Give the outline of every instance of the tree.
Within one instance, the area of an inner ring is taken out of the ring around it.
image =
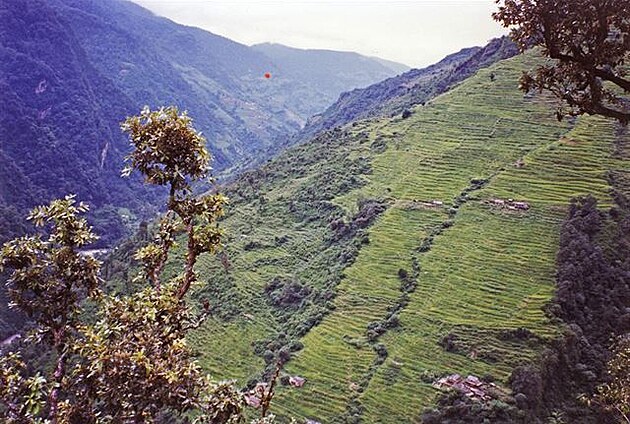
[[[610,377],[609,381],[599,386],[593,401],[605,409],[613,412],[618,417],[619,422],[630,423],[630,335],[626,335],[618,339],[615,346],[612,359],[607,363],[607,371]]]
[[[574,116],[583,114],[600,115],[613,118],[624,124],[630,122],[630,107],[629,103],[630,83],[624,67],[630,50],[630,3],[626,0],[496,0],[500,9],[492,16],[506,27],[512,28],[511,36],[522,51],[535,46],[542,46],[542,53],[555,61],[540,66],[532,73],[524,73],[520,84],[524,91],[535,90],[549,90],[557,97],[565,102],[569,109],[558,108],[557,114],[559,121],[565,113]]]
[[[126,176],[137,169],[144,175],[147,183],[167,186],[169,190],[167,211],[160,221],[159,229],[153,241],[137,251],[135,256],[143,268],[136,280],[142,288],[127,296],[106,295],[99,288],[99,262],[79,250],[96,239],[85,219],[79,215],[89,210],[83,202],[77,205],[73,196],[34,209],[29,218],[40,228],[49,223],[53,225],[47,238],[41,235],[19,238],[4,245],[0,258],[1,266],[12,271],[8,284],[13,305],[27,313],[36,324],[26,342],[43,345],[51,352],[54,365],[51,372],[33,374],[18,352],[0,356],[0,411],[9,423],[147,423],[162,420],[169,422],[193,412],[197,423],[237,422],[241,420],[243,399],[229,384],[213,385],[194,360],[185,340],[186,333],[200,324],[210,310],[204,308],[198,313],[186,303],[186,295],[197,279],[194,267],[200,254],[216,252],[220,245],[221,234],[216,221],[221,215],[226,200],[221,194],[193,195],[192,184],[208,176],[210,156],[206,150],[204,138],[192,128],[192,119],[171,106],[154,111],[145,108],[139,116],[128,118],[121,126],[129,135],[133,150],[127,159]],[[181,274],[164,282],[162,272],[171,252],[181,238],[185,241],[185,266]],[[80,319],[88,299],[96,304],[96,317],[90,324]]]
[[[14,306],[27,314],[36,324],[36,329],[30,336],[30,342],[48,344],[56,357],[54,371],[48,381],[40,375],[26,377],[26,366],[17,353],[0,358],[0,399],[5,405],[8,422],[34,422],[37,417],[46,416],[54,423],[59,415],[58,407],[61,400],[67,365],[77,334],[79,322],[80,303],[86,295],[93,298],[99,296],[97,275],[100,264],[93,258],[80,255],[77,250],[96,239],[86,220],[77,216],[89,209],[84,203],[76,204],[73,195],[61,200],[55,200],[48,206],[36,207],[28,218],[40,227],[49,222],[53,223],[53,229],[45,240],[41,235],[19,238],[4,244],[0,258],[0,266],[14,270],[8,282],[9,293]]]

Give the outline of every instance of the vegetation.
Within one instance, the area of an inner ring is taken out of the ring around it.
[[[72,193],[91,204],[92,210],[89,220],[99,234],[98,247],[112,247],[142,220],[155,218],[161,192],[142,185],[139,178],[120,179],[120,168],[128,146],[118,130],[119,122],[145,105],[175,104],[196,116],[196,126],[204,132],[213,153],[215,170],[228,172],[250,166],[252,158],[266,159],[266,150],[273,152],[313,114],[323,109],[343,91],[370,84],[396,73],[374,59],[336,52],[335,56],[345,60],[331,60],[317,67],[321,73],[312,73],[311,61],[322,58],[317,52],[308,51],[298,54],[297,60],[276,61],[258,50],[196,28],[186,27],[155,15],[132,2],[114,1],[31,0],[26,6],[21,0],[4,0],[0,9],[0,20],[6,30],[0,34],[0,41],[4,47],[0,68],[3,118],[0,127],[0,242],[12,239],[24,224],[25,213],[36,205]],[[279,76],[269,81],[262,79],[266,71]]]
[[[185,339],[187,332],[200,324],[209,310],[196,311],[186,303],[186,294],[197,279],[194,267],[200,254],[216,252],[220,244],[220,233],[216,223],[226,199],[220,194],[193,197],[191,184],[207,176],[210,157],[205,148],[205,139],[191,127],[191,119],[173,107],[151,112],[147,107],[139,116],[128,118],[123,125],[134,147],[126,174],[138,169],[150,184],[167,186],[169,190],[168,211],[162,218],[154,240],[136,252],[135,258],[142,264],[142,271],[135,280],[140,285],[132,294],[124,296],[106,295],[99,287],[99,261],[78,251],[96,238],[86,220],[79,215],[88,209],[84,203],[76,204],[73,195],[34,209],[29,217],[38,228],[50,223],[52,227],[47,238],[42,235],[19,238],[5,244],[0,257],[2,266],[12,271],[8,284],[14,306],[26,314],[36,323],[26,340],[27,345],[41,345],[51,352],[52,369],[48,371],[30,369],[19,351],[0,356],[0,409],[8,423],[106,423],[171,421],[195,410],[195,422],[237,422],[241,417],[242,399],[229,385],[212,385],[194,359]],[[186,242],[185,269],[173,278],[163,279],[164,265],[180,234]],[[89,305],[89,301],[93,303],[97,315],[84,322],[80,315]]]
[[[627,229],[628,211],[624,204],[611,215],[599,211],[594,197],[572,200],[566,219],[562,226],[557,261],[557,289],[553,301],[547,308],[549,316],[564,323],[563,334],[551,341],[541,355],[540,362],[516,367],[509,379],[513,396],[501,399],[508,403],[502,408],[503,422],[543,422],[546,417],[568,422],[592,423],[607,422],[621,422],[627,410],[627,397],[626,386],[628,362],[625,353],[629,316],[625,306],[630,302],[630,284],[628,280],[627,255],[617,249],[619,242],[626,243],[629,235]],[[427,412],[424,417],[427,422],[448,422],[456,416],[466,422],[481,422],[488,412],[494,410],[493,402],[460,402],[459,397],[445,396],[439,401],[440,410]],[[611,338],[621,337],[615,349],[611,345]]]
[[[630,11],[624,2],[612,0],[515,0],[497,0],[500,9],[493,17],[507,27],[512,27],[512,37],[523,51],[536,45],[543,47],[542,53],[555,61],[537,67],[535,74],[525,73],[521,80],[521,86],[524,91],[548,89],[570,106],[566,112],[559,106],[557,114],[559,120],[566,113],[574,116],[583,114],[600,115],[611,117],[626,125],[630,120],[630,112],[627,105],[630,88],[630,80],[626,78],[625,62],[630,51]]]
[[[543,95],[523,95],[515,88],[521,71],[539,63],[539,58],[530,54],[485,69],[429,105],[415,108],[407,119],[391,118],[360,122],[324,134],[283,154],[260,169],[246,173],[224,189],[232,200],[221,226],[229,231],[223,257],[200,257],[198,269],[200,284],[191,296],[201,305],[208,298],[214,314],[187,337],[202,366],[212,375],[250,387],[274,374],[277,358],[290,359],[280,374],[281,383],[296,375],[308,380],[301,389],[280,383],[274,400],[273,413],[330,422],[357,420],[377,422],[387,418],[405,422],[419,419],[423,408],[432,405],[438,390],[431,385],[434,379],[450,373],[492,375],[498,385],[508,388],[514,368],[536,362],[549,343],[563,331],[558,322],[547,317],[541,308],[553,298],[556,266],[555,258],[567,204],[572,197],[593,193],[602,209],[613,206],[610,175],[624,176],[627,134],[598,118],[558,123],[548,112],[556,100]],[[492,199],[512,199],[527,201],[531,208],[524,213],[493,207]],[[183,264],[182,251],[164,266],[167,274]],[[452,348],[445,351],[440,342],[452,333]],[[114,280],[131,285],[120,272]]]
[[[250,158],[265,159],[267,150],[272,152],[312,114],[321,110],[341,92],[395,74],[376,60],[365,60],[341,53],[348,61],[332,61],[318,69],[326,75],[327,86],[323,88],[321,76],[305,78],[305,59],[320,56],[309,51],[290,69],[274,65],[274,61],[257,50],[198,29],[186,27],[157,16],[129,1],[32,0],[26,4],[20,0],[4,0],[0,6],[0,20],[6,30],[1,33],[0,83],[2,118],[0,122],[0,244],[26,233],[32,229],[24,219],[30,209],[71,193],[90,204],[89,223],[100,237],[89,248],[108,249],[136,231],[141,221],[155,220],[160,210],[161,188],[144,185],[139,177],[120,179],[120,169],[129,147],[119,130],[119,122],[145,105],[176,104],[196,115],[196,126],[204,132],[213,155],[215,171],[228,173],[251,165]],[[4,284],[0,284],[0,341],[15,334],[25,323],[22,315],[7,311]],[[351,71],[359,64],[372,70],[362,77]],[[265,71],[281,77],[266,81],[262,76]]]
[[[388,119],[360,122],[340,130],[327,131],[311,142],[291,149],[261,169],[246,173],[226,188],[232,202],[220,225],[229,231],[221,256],[200,255],[196,267],[190,267],[184,219],[192,194],[171,195],[171,211],[159,225],[145,228],[134,243],[119,247],[106,265],[112,288],[134,292],[108,309],[100,306],[99,325],[89,325],[94,343],[116,352],[143,345],[127,333],[110,340],[102,337],[103,328],[141,323],[146,339],[160,337],[163,321],[140,312],[122,316],[113,313],[133,303],[138,311],[155,304],[182,317],[185,336],[192,348],[181,355],[184,362],[198,357],[200,365],[214,377],[237,380],[250,389],[278,374],[273,411],[283,417],[292,416],[336,422],[379,422],[387,418],[405,422],[420,419],[423,408],[432,405],[438,390],[431,385],[439,377],[452,373],[482,375],[521,396],[501,398],[490,404],[463,403],[459,409],[471,417],[545,417],[560,413],[537,401],[547,396],[526,388],[529,381],[554,381],[560,373],[541,374],[526,365],[555,356],[543,352],[563,332],[558,319],[545,316],[542,307],[553,297],[556,247],[562,243],[561,228],[568,198],[591,192],[605,208],[622,198],[610,195],[611,183],[623,194],[629,186],[623,165],[628,143],[626,133],[599,119],[557,123],[547,115],[554,100],[544,96],[524,97],[513,89],[521,70],[539,61],[529,54],[482,71],[430,105],[416,108],[407,119]],[[171,171],[185,162],[153,167],[156,156],[141,155],[130,158],[154,182],[189,188],[192,182]],[[134,139],[139,147],[153,142],[143,134],[149,111],[126,124],[138,130]],[[139,245],[138,270],[149,285],[139,290],[127,260]],[[531,208],[525,212],[497,208],[494,199],[524,200]],[[142,383],[163,395],[163,409],[180,414],[154,380]],[[427,419],[449,411],[457,396],[439,401],[442,408],[424,415]],[[184,292],[190,292],[194,306],[169,301]],[[172,220],[182,223],[183,239],[171,236]],[[301,389],[288,384],[292,375],[307,378]],[[182,268],[193,271],[190,289],[183,289],[188,273],[180,274]],[[186,407],[210,411],[210,400]],[[123,376],[110,370],[105,381],[122,381]],[[185,376],[197,382],[201,371],[195,369]],[[98,362],[90,352],[71,357],[76,362],[84,355]],[[164,151],[161,145],[152,143],[150,152]],[[601,234],[618,234],[605,224]],[[593,395],[600,380],[593,379],[590,384]],[[621,247],[625,242],[622,236],[612,236]],[[604,248],[606,258],[619,249]],[[177,134],[183,127],[173,126],[168,131]],[[578,376],[590,375],[580,365]],[[551,382],[547,389],[562,393]],[[279,371],[277,362],[289,362]]]
[[[36,210],[33,217],[54,224],[49,236],[23,238],[5,246],[4,265],[13,269],[12,292],[35,321],[38,329],[26,340],[50,351],[45,367],[30,366],[26,357],[12,354],[1,357],[0,396],[11,419],[32,422],[52,415],[84,422],[172,422],[178,419],[220,423],[252,413],[242,410],[242,397],[231,384],[212,385],[205,374],[237,381],[249,393],[256,393],[265,416],[272,398],[281,421],[290,416],[327,422],[586,422],[627,418],[627,355],[624,335],[628,327],[628,215],[630,139],[626,128],[596,117],[580,117],[558,122],[549,113],[558,100],[533,90],[523,95],[516,88],[520,72],[545,63],[534,51],[484,69],[431,102],[407,103],[431,92],[417,87],[386,106],[405,105],[406,114],[358,122],[324,132],[310,142],[290,149],[258,170],[246,172],[226,187],[230,206],[217,194],[193,197],[192,186],[205,175],[209,159],[188,118],[174,109],[148,110],[124,123],[134,147],[128,170],[139,169],[150,184],[168,186],[168,211],[156,225],[143,225],[134,238],[117,247],[104,264],[105,290],[95,289],[98,262],[77,252],[93,236],[72,196]],[[493,387],[481,400],[438,388],[438,379],[454,374],[473,375]],[[53,320],[39,309],[53,308],[64,320]],[[444,70],[438,81],[462,75]],[[86,273],[59,272],[70,264]],[[221,239],[226,245],[219,255],[204,254],[217,251]],[[610,336],[622,337],[613,349]],[[94,319],[83,319],[88,312],[97,311]],[[109,223],[109,212],[99,218]]]
[[[280,70],[278,78],[283,80],[290,79],[298,79],[305,85],[300,91],[295,90],[297,84],[291,83],[295,88],[291,89],[281,82],[277,82],[272,85],[283,84],[282,90],[274,89],[275,95],[285,97],[293,104],[302,104],[300,111],[302,117],[309,118],[313,115],[321,112],[337,100],[342,93],[371,85],[409,70],[406,65],[365,56],[355,53],[316,49],[299,49],[276,43],[263,43],[250,46],[253,50],[262,53],[272,61]]]
[[[613,357],[607,364],[607,371],[610,376],[610,382],[604,384],[598,387],[597,393],[594,400],[601,406],[617,415],[620,421],[630,422],[630,342],[627,335],[618,339],[614,348]]]
[[[21,2],[11,0],[2,3],[0,17],[7,31],[1,35],[2,45],[6,47],[3,53],[1,90],[3,94],[1,101],[4,119],[0,123],[0,238],[2,242],[25,234],[28,227],[24,219],[26,212],[35,206],[72,193],[91,204],[92,210],[90,222],[103,237],[97,241],[99,247],[118,240],[127,233],[127,223],[122,216],[124,208],[140,218],[148,218],[156,213],[155,192],[142,186],[140,178],[120,179],[120,170],[127,146],[118,129],[118,123],[136,108],[127,96],[108,78],[95,70],[74,34],[59,19],[52,2],[35,0],[25,5]]]
[[[305,141],[322,131],[363,119],[401,114],[407,118],[411,107],[424,104],[433,98],[449,90],[479,70],[489,66],[496,62],[516,55],[518,51],[515,44],[506,36],[490,41],[486,46],[467,48],[447,56],[439,62],[422,69],[413,69],[400,75],[379,82],[366,87],[343,93],[337,100],[324,111],[310,118],[298,135],[299,139]]]
[[[35,422],[40,417],[46,416],[55,423],[65,413],[60,411],[60,403],[64,401],[61,388],[68,364],[72,339],[79,325],[80,302],[84,296],[93,297],[97,296],[98,280],[97,273],[99,264],[94,258],[82,256],[75,250],[95,240],[85,219],[79,219],[78,214],[86,211],[87,207],[84,203],[76,206],[72,195],[62,200],[53,201],[50,205],[35,208],[29,217],[39,227],[50,221],[55,225],[46,242],[39,236],[17,239],[4,245],[2,251],[1,266],[14,270],[9,280],[9,293],[15,306],[25,313],[37,323],[37,331],[32,334],[32,341],[46,343],[56,354],[54,371],[48,379],[38,375],[28,377],[24,375],[26,367],[18,353],[0,357],[2,389],[0,395],[8,422]],[[48,397],[44,402],[43,393]]]

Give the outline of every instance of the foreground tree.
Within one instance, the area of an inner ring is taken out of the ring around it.
[[[538,67],[533,73],[525,73],[521,80],[521,87],[524,91],[535,90],[549,90],[568,105],[568,109],[558,108],[557,115],[560,120],[565,113],[574,116],[584,114],[601,115],[613,118],[624,124],[630,122],[630,106],[628,96],[630,92],[630,80],[626,76],[625,64],[630,50],[630,3],[626,0],[497,0],[500,9],[492,16],[499,22],[512,29],[511,36],[522,51],[535,46],[542,46],[542,53],[555,61]]]
[[[30,317],[37,326],[26,342],[47,345],[53,352],[55,366],[51,376],[47,379],[40,375],[29,376],[26,365],[18,353],[0,357],[0,399],[4,404],[6,417],[9,423],[37,422],[38,418],[46,417],[54,424],[60,414],[59,405],[65,391],[65,379],[68,361],[78,334],[80,303],[87,296],[95,298],[99,295],[97,274],[100,264],[93,258],[80,255],[77,250],[96,239],[85,219],[78,214],[88,211],[88,206],[82,203],[77,205],[72,195],[62,200],[55,200],[50,205],[34,208],[29,217],[39,228],[51,222],[53,227],[49,236],[45,238],[41,235],[20,238],[4,244],[0,258],[0,266],[14,270],[8,282],[9,294],[12,300],[12,306],[20,309]]]
[[[600,385],[593,401],[600,406],[616,415],[621,422],[630,424],[630,335],[626,335],[617,340],[613,353],[613,358],[607,363],[607,369],[610,379],[607,383]]]
[[[24,237],[5,244],[0,259],[1,266],[12,271],[8,285],[14,305],[32,317],[36,325],[26,342],[44,345],[53,355],[54,369],[47,375],[33,374],[18,353],[0,356],[0,412],[8,423],[143,423],[164,420],[171,422],[192,412],[196,422],[216,423],[239,422],[242,416],[242,396],[226,384],[213,385],[195,362],[185,340],[186,333],[200,324],[208,311],[195,312],[186,302],[186,295],[197,279],[194,267],[200,254],[216,252],[220,245],[221,233],[215,221],[221,216],[225,199],[220,193],[194,197],[191,184],[208,176],[210,156],[205,148],[205,139],[191,127],[191,119],[174,108],[163,108],[153,112],[146,107],[139,116],[127,119],[121,128],[128,133],[133,148],[125,174],[139,170],[150,184],[168,186],[169,192],[166,214],[162,217],[155,239],[135,255],[143,270],[136,280],[142,288],[131,295],[119,297],[104,295],[98,288],[99,261],[79,253],[80,249],[96,238],[80,214],[87,211],[87,205],[77,204],[72,196],[35,209],[29,217],[38,225],[53,224],[49,236]],[[163,281],[162,272],[172,250],[181,238],[185,241],[185,267],[179,275]],[[78,319],[88,298],[95,302],[97,307],[96,322],[87,324]]]

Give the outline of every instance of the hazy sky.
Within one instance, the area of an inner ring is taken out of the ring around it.
[[[465,47],[485,44],[489,39],[504,34],[505,30],[492,20],[490,15],[497,8],[493,0],[218,0],[132,0],[156,13],[180,23],[199,27],[248,45],[264,42],[274,42],[301,48],[316,48],[352,51],[401,62],[414,67],[422,67],[436,62],[446,55]]]

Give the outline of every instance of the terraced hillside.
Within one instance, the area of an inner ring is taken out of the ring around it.
[[[473,75],[480,69],[485,68],[501,60],[509,58],[519,53],[517,47],[508,37],[504,36],[490,41],[486,46],[466,48],[447,56],[439,62],[422,69],[413,69],[400,75],[378,82],[369,86],[342,93],[337,100],[325,110],[310,118],[294,140],[307,140],[324,130],[344,125],[356,120],[386,116],[392,116],[414,106],[422,104],[443,93],[467,78]]]
[[[242,386],[273,370],[277,358],[290,359],[281,375],[301,375],[308,380],[302,389],[281,385],[273,404],[275,414],[326,422],[417,422],[422,409],[431,405],[439,392],[431,384],[437,376],[454,373],[494,376],[501,385],[515,366],[536,360],[541,347],[560,331],[542,312],[553,291],[559,227],[571,197],[592,193],[604,208],[611,205],[608,171],[629,176],[628,162],[614,150],[630,138],[607,121],[589,118],[558,123],[552,113],[553,100],[517,91],[518,76],[539,59],[528,55],[507,60],[481,71],[450,92],[413,111],[411,117],[364,121],[324,134],[313,141],[290,150],[261,169],[244,175],[226,191],[233,201],[224,224],[227,233],[226,254],[220,259],[206,258],[200,268],[204,281],[194,296],[211,300],[216,315],[190,338],[202,362],[215,378],[238,379]]]

